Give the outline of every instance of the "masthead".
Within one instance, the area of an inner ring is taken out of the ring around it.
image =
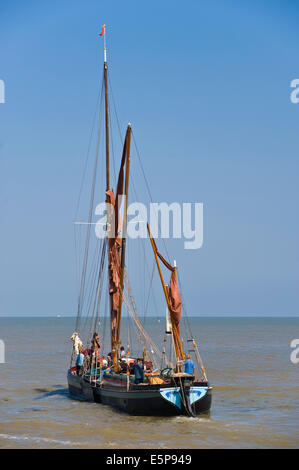
[[[106,27],[105,23],[102,27],[101,34],[100,32],[99,36],[104,36],[104,62],[106,65],[107,60],[106,53],[106,37],[105,32],[106,34]]]

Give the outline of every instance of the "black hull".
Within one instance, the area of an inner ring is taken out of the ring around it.
[[[103,387],[94,389],[95,401],[102,404],[111,406],[119,409],[133,415],[144,415],[173,416],[185,414],[185,413],[172,403],[165,400],[161,395],[160,390],[130,390],[130,391],[106,389]],[[208,390],[207,394],[201,399],[194,403],[193,408],[195,414],[206,413],[210,410],[212,397],[211,394],[211,390]]]
[[[67,376],[70,395],[74,398],[84,401],[94,401],[94,394],[93,392],[94,388],[91,383],[87,382],[80,377],[71,373],[69,370]]]
[[[149,415],[168,416],[185,415],[184,410],[164,397],[167,392],[175,389],[166,385],[142,386],[133,385],[128,392],[125,387],[109,385],[100,387],[86,381],[82,378],[68,372],[68,380],[70,395],[75,398],[87,401],[93,401],[104,405],[108,405],[133,415]],[[202,390],[202,397],[195,401],[192,405],[192,409],[195,414],[207,413],[210,410],[212,398],[212,388],[207,386],[202,387],[195,385],[194,389]]]

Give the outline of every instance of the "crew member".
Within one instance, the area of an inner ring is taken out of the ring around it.
[[[79,354],[77,355],[76,366],[76,372],[78,376],[80,376],[82,375],[82,371],[84,359],[83,349],[81,346],[79,349]]]
[[[144,379],[144,367],[142,359],[138,359],[136,364],[134,365],[135,383],[136,384],[143,383]]]
[[[194,363],[191,358],[189,354],[187,355],[186,356],[186,360],[184,361],[185,369],[185,373],[192,375],[194,375],[194,367],[195,369]]]

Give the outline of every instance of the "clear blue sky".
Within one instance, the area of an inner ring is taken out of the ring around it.
[[[204,246],[196,252],[183,250],[183,242],[176,242],[176,257],[182,273],[189,312],[194,314],[271,315],[298,315],[298,176],[299,106],[290,102],[290,81],[299,77],[299,5],[297,1],[277,0],[136,1],[32,1],[2,0],[0,8],[0,77],[6,84],[6,104],[0,104],[0,208],[1,217],[0,314],[39,314],[76,313],[76,291],[73,222],[79,187],[102,70],[102,41],[97,35],[102,24],[106,22],[110,73],[123,131],[128,120],[132,122],[155,201],[196,201],[204,203]]]

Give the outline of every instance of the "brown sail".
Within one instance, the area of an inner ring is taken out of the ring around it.
[[[182,303],[180,294],[176,279],[175,272],[173,271],[171,275],[170,281],[169,292],[169,299],[171,306],[171,311],[172,317],[177,328],[178,333],[180,333],[180,327],[181,315]]]
[[[117,336],[118,314],[120,303],[120,298],[122,289],[121,282],[121,254],[122,240],[119,236],[122,228],[122,222],[120,212],[121,199],[123,195],[124,183],[124,166],[125,166],[128,154],[127,149],[127,142],[128,132],[125,139],[121,163],[118,178],[116,196],[115,196],[112,188],[105,192],[110,202],[111,212],[109,218],[110,222],[108,230],[109,248],[109,265],[108,267],[109,281],[110,307],[111,329],[112,348],[114,351],[117,346]]]
[[[171,317],[177,329],[178,335],[180,332],[180,327],[181,315],[182,303],[180,294],[176,278],[176,268],[171,265],[162,255],[158,250],[154,239],[152,237],[152,241],[154,245],[157,255],[163,263],[171,272],[170,284],[169,286],[168,293],[170,308]]]

